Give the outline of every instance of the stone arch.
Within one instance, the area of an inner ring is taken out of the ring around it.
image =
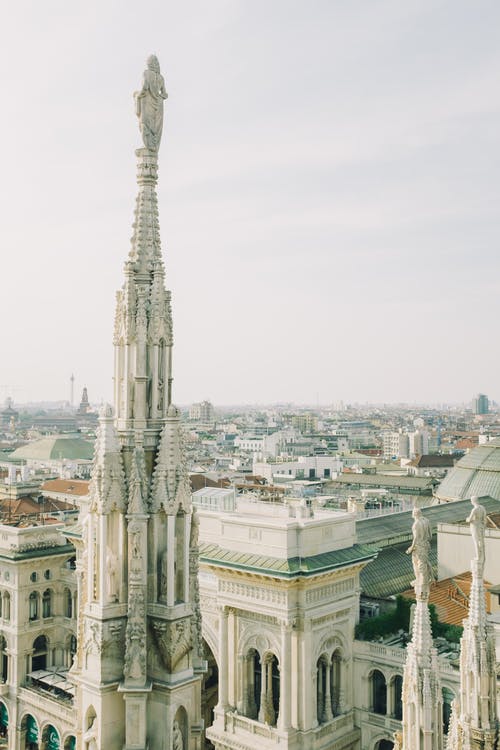
[[[31,671],[35,671],[39,669],[44,669],[48,666],[49,644],[49,640],[45,634],[40,634],[33,642],[31,658]]]
[[[31,591],[28,598],[29,612],[29,620],[32,621],[38,620],[40,616],[40,596],[38,591]]]
[[[41,597],[42,603],[42,618],[49,618],[53,616],[53,611],[54,593],[51,587],[47,587],[43,592]]]
[[[67,733],[63,737],[62,742],[62,746],[63,750],[75,750],[76,746],[76,735]]]
[[[272,652],[277,657],[279,662],[281,657],[280,645],[277,638],[270,632],[263,633],[252,626],[251,628],[247,628],[243,631],[239,640],[238,656],[244,656],[251,649],[253,649],[263,656],[268,652]]]
[[[398,672],[391,672],[387,681],[388,695],[388,711],[393,718],[400,721],[402,720],[402,714],[403,698],[402,694],[403,682],[403,675]]]
[[[2,618],[7,621],[10,621],[11,617],[11,596],[8,591],[4,591],[2,595]]]
[[[212,653],[218,665],[219,664],[218,643],[218,636],[212,624],[208,622],[206,617],[202,617],[202,637],[206,642]]]
[[[219,671],[216,659],[207,641],[203,641],[205,659],[207,663],[207,670],[204,675],[202,686],[202,705],[201,709],[205,729],[211,726],[214,721],[214,709],[218,702],[218,675]]]
[[[344,636],[340,631],[334,631],[323,636],[318,643],[314,653],[315,655],[315,663],[324,654],[331,657],[331,656],[335,650],[340,649],[342,653],[342,657],[346,659],[350,658],[350,652],[347,641]]]
[[[66,586],[63,591],[63,598],[64,616],[67,618],[73,618],[73,594],[70,588]]]
[[[456,696],[456,687],[454,690],[447,685],[442,685],[442,715],[443,733],[447,736],[452,709],[452,703]]]
[[[61,750],[61,738],[59,730],[50,722],[46,722],[42,727],[41,736],[41,750]]]
[[[0,737],[3,743],[8,745],[9,727],[9,713],[7,705],[4,701],[0,701]]]
[[[373,750],[392,750],[394,747],[394,743],[393,738],[386,735],[378,735],[375,739],[372,746]]]
[[[187,712],[184,706],[180,705],[176,710],[172,724],[172,750],[183,750],[188,747],[187,743],[188,733],[188,717]]]
[[[387,678],[385,672],[377,667],[377,668],[371,670],[369,675],[370,697],[370,708],[372,712],[382,715],[387,715]]]
[[[27,712],[22,715],[20,722],[21,732],[21,750],[38,750],[40,741],[40,724],[37,718],[30,712]]]

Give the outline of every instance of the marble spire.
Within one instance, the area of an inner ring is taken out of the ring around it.
[[[96,750],[162,750],[167,747],[197,750],[202,729],[201,704],[202,673],[206,668],[201,643],[201,619],[197,573],[198,541],[196,516],[192,515],[190,485],[185,462],[179,411],[171,404],[172,364],[172,323],[169,291],[165,287],[165,271],[161,248],[157,198],[158,154],[163,124],[164,83],[156,56],[149,57],[141,91],[135,94],[136,110],[144,146],[136,150],[138,188],[131,246],[124,268],[125,281],[117,296],[114,332],[114,408],[106,407],[100,419],[91,486],[89,512],[83,521],[77,564],[80,596],[77,663],[73,673],[78,693],[78,723],[83,737],[92,728]]]
[[[475,496],[471,501],[473,507],[467,520],[470,525],[475,554],[471,561],[472,579],[469,606],[469,615],[463,622],[464,631],[461,641],[460,664],[460,699],[453,707],[452,721],[453,735],[448,742],[448,750],[492,750],[498,746],[498,728],[496,698],[496,670],[495,647],[493,630],[487,619],[484,584],[486,511]]]
[[[439,679],[437,657],[437,652],[433,645],[430,617],[428,604],[431,583],[433,578],[430,556],[431,531],[430,524],[418,507],[413,510],[414,522],[412,528],[413,541],[406,553],[411,554],[415,578],[414,583],[416,601],[411,639],[408,645],[403,678],[403,693],[402,750],[443,750],[442,718],[442,694]]]

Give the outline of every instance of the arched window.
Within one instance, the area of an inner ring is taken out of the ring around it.
[[[446,735],[448,732],[449,725],[451,714],[452,708],[452,704],[455,697],[454,693],[445,686],[442,690],[443,703],[442,708],[443,727],[443,731]]]
[[[342,702],[341,698],[342,684],[342,654],[338,648],[332,655],[331,666],[331,690],[332,712],[335,717],[340,714],[342,710]]]
[[[34,717],[30,714],[26,714],[21,721],[21,729],[25,737],[25,750],[38,750],[39,732],[37,723]]]
[[[7,645],[6,640],[4,636],[0,636],[0,673],[1,681],[5,684],[8,680],[8,664]]]
[[[403,679],[401,675],[396,675],[393,680],[392,684],[393,688],[393,696],[394,714],[394,718],[398,720],[402,720],[402,687]]]
[[[278,661],[274,654],[268,653],[264,657],[261,663],[261,686],[260,703],[258,716],[258,720],[272,726],[276,726],[279,712],[280,688],[280,679]]]
[[[317,672],[316,686],[317,698],[317,719],[318,723],[324,723],[330,721],[333,717],[331,706],[331,671],[328,656],[324,655],[319,658],[316,666]]]
[[[43,592],[42,599],[42,617],[47,618],[52,616],[52,594],[49,588]]]
[[[374,670],[371,677],[372,703],[372,709],[374,713],[385,715],[387,710],[387,687],[385,677],[379,670]]]
[[[64,588],[64,603],[65,611],[64,613],[66,618],[72,618],[73,614],[73,599],[71,590],[68,588]]]
[[[48,750],[60,750],[60,739],[59,734],[55,727],[49,724],[43,729],[42,738],[42,747]]]
[[[2,607],[3,619],[10,622],[10,603],[11,601],[9,592],[4,592],[2,599]]]
[[[30,621],[37,620],[39,617],[38,602],[39,604],[39,596],[37,592],[32,592],[29,597],[29,617]]]
[[[33,644],[32,665],[32,671],[43,669],[46,669],[47,663],[48,646],[46,637],[42,635],[36,638]]]

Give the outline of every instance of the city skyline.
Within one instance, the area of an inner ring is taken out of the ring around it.
[[[207,397],[216,403],[464,402],[480,390],[494,400],[500,356],[491,344],[500,312],[497,256],[499,183],[494,168],[500,144],[500,110],[497,100],[500,66],[495,30],[500,8],[486,1],[482,15],[464,3],[358,3],[345,9],[340,3],[317,2],[307,10],[299,3],[252,4],[223,2],[179,8],[150,1],[137,10],[132,3],[91,3],[69,8],[56,1],[42,8],[31,2],[9,10],[10,34],[2,48],[5,101],[15,103],[1,125],[5,148],[2,192],[4,249],[2,307],[5,325],[0,385],[11,384],[15,401],[65,399],[72,371],[89,393],[92,401],[111,400],[112,320],[116,292],[122,283],[117,269],[128,251],[133,217],[134,148],[140,147],[130,91],[140,85],[137,74],[151,50],[159,55],[169,94],[160,162],[159,198],[168,287],[172,290],[174,310],[174,401],[183,404]],[[137,36],[138,19],[149,12],[154,24]]]

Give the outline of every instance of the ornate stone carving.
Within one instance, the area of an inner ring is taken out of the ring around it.
[[[203,652],[202,621],[199,592],[198,571],[199,566],[198,561],[198,555],[197,548],[191,549],[189,562],[190,568],[190,599],[193,607],[192,626],[192,636],[193,646],[199,657],[202,658]]]
[[[109,621],[107,627],[107,637],[103,640],[102,647],[102,653],[113,657],[117,657],[123,653],[123,622],[120,620],[115,620],[113,621]]]
[[[428,520],[424,517],[420,508],[414,508],[412,514],[414,521],[412,528],[413,540],[412,545],[406,550],[407,554],[412,554],[412,561],[415,577],[414,583],[417,599],[421,598],[428,599],[430,587],[430,585],[434,578],[430,561],[430,546],[432,535],[430,524]]]
[[[173,750],[184,750],[184,743],[181,729],[177,720],[175,720],[173,724],[172,737],[172,746]]]
[[[466,520],[470,525],[471,534],[473,539],[475,551],[475,560],[477,560],[480,566],[480,573],[482,576],[485,559],[485,543],[484,543],[487,515],[485,508],[479,504],[477,497],[472,496],[471,501],[473,508],[470,514]]]
[[[151,500],[151,511],[163,511],[168,514],[176,514],[181,509],[188,514],[191,510],[191,495],[189,477],[187,470],[179,411],[175,406],[170,405],[162,432],[156,465],[153,476]]]
[[[151,55],[147,61],[147,68],[143,76],[143,83],[141,91],[134,93],[136,108],[136,113],[139,119],[139,125],[145,148],[158,152],[161,139],[163,123],[163,101],[168,95],[165,89],[164,80],[160,72],[159,62],[155,55]]]
[[[177,666],[180,662],[190,651],[192,647],[192,637],[190,623],[190,618],[187,618],[173,622],[166,621],[154,618],[151,618],[151,627],[155,643],[160,655],[162,663],[169,672],[174,672]]]
[[[93,653],[99,655],[102,651],[102,635],[100,625],[97,621],[89,620],[86,622],[85,635],[84,650],[86,654]]]
[[[90,508],[92,512],[104,514],[115,510],[121,512],[125,511],[125,479],[120,447],[113,421],[113,415],[112,410],[100,415],[95,448],[91,482],[89,486]]]
[[[125,678],[135,682],[144,680],[146,673],[146,638],[145,615],[145,597],[142,588],[138,587],[131,587],[129,594],[129,609],[127,622],[125,651],[124,672]]]

